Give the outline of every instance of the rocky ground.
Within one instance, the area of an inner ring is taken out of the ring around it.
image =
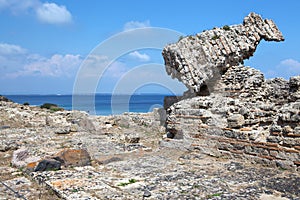
[[[15,104],[11,102],[0,101],[0,199],[274,199],[300,199],[299,172],[277,168],[268,168],[240,158],[226,159],[222,156],[216,157],[208,151],[201,150],[199,141],[183,139],[170,139],[165,137],[165,129],[161,124],[158,111],[142,114],[132,113],[116,116],[90,116],[85,113],[76,111],[62,111],[54,112],[40,108]],[[204,146],[210,143],[202,141]]]

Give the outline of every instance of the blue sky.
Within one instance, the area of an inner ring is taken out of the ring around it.
[[[183,1],[161,1],[155,0],[147,1],[129,0],[125,1],[113,0],[108,1],[88,0],[69,1],[65,0],[56,1],[52,0],[45,1],[41,0],[0,0],[0,22],[1,26],[0,37],[0,94],[71,94],[77,74],[82,63],[92,50],[102,42],[119,33],[133,28],[154,27],[166,28],[180,32],[186,35],[195,34],[214,27],[242,23],[243,18],[251,12],[261,14],[263,18],[273,19],[283,33],[286,40],[281,43],[262,42],[253,57],[246,61],[245,64],[261,70],[267,78],[276,77],[283,77],[287,79],[291,76],[300,74],[300,41],[298,36],[300,13],[300,1],[296,0],[283,1],[275,0],[238,0],[224,1],[220,0],[210,1],[189,0]],[[111,65],[100,79],[96,92],[112,92],[118,81],[134,67],[151,63],[163,64],[160,49],[142,49],[130,52],[122,56]],[[168,92],[169,88],[163,88],[156,85],[152,86],[146,85],[139,85],[138,92]],[[165,78],[176,88],[176,93],[184,92],[185,88],[182,84],[172,80],[167,75],[163,74],[160,79]],[[163,67],[161,71],[145,69],[150,76],[157,76],[157,72],[165,73]],[[137,74],[134,79],[144,79],[141,75]],[[124,93],[128,92],[124,89]]]

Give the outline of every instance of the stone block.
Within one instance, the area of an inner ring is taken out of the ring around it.
[[[238,128],[242,127],[245,123],[245,120],[243,115],[239,114],[234,114],[232,115],[227,118],[228,126],[230,128]]]
[[[89,154],[86,150],[82,149],[65,149],[59,152],[55,155],[52,158],[58,161],[64,166],[66,167],[71,166],[75,167],[78,166],[83,166],[90,165],[91,163],[91,158]]]
[[[130,143],[139,143],[140,139],[140,136],[138,134],[132,133],[126,133],[125,136],[125,142]]]
[[[27,167],[25,166],[29,163],[35,162],[41,159],[39,158],[41,157],[33,156],[32,156],[28,149],[24,148],[21,148],[13,152],[13,155],[11,163],[12,165],[18,167],[18,168]]]
[[[52,159],[44,159],[40,161],[39,161],[37,165],[34,169],[35,172],[40,171],[52,171],[61,169],[61,163],[59,161]]]

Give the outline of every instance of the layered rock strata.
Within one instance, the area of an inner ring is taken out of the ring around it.
[[[164,58],[167,73],[185,84],[190,91],[198,94],[206,88],[209,84],[213,84],[212,80],[219,77],[229,66],[236,66],[244,62],[243,60],[247,59],[253,55],[259,42],[263,39],[267,41],[283,41],[284,39],[282,34],[272,20],[267,19],[263,20],[259,14],[251,13],[246,17],[244,19],[243,24],[230,26],[225,26],[221,28],[217,28],[199,33],[194,36],[190,36],[182,38],[176,43],[168,45],[164,48],[162,54]]]
[[[214,93],[208,96],[200,96],[180,101],[174,104],[168,109],[167,128],[169,137],[189,140],[192,145],[196,148],[200,148],[211,153],[217,156],[224,155],[231,157],[236,156],[247,158],[273,166],[278,166],[284,168],[294,168],[300,165],[300,98],[296,97],[299,91],[299,86],[293,90],[292,88],[300,83],[300,76],[291,77],[289,81],[279,78],[268,80],[264,80],[263,74],[252,68],[240,67],[231,67],[222,77],[217,83],[219,92],[222,88],[224,92]]]

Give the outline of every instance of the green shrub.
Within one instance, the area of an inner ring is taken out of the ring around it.
[[[178,40],[178,42],[184,38],[184,36],[180,36]]]
[[[31,105],[27,102],[23,103],[24,106],[28,106]]]
[[[39,107],[41,108],[44,109],[42,108],[48,109],[54,112],[58,111],[62,111],[64,109],[60,107],[58,107],[58,105],[50,103],[45,103]]]
[[[212,38],[212,40],[216,40],[220,38],[220,36],[216,35],[215,34]]]
[[[45,103],[39,107],[47,109],[49,109],[53,107],[59,107],[55,104],[49,103]]]
[[[230,29],[231,28],[227,25],[223,26],[223,28],[225,31],[229,31]]]
[[[51,107],[50,110],[54,112],[59,111],[65,110],[63,108],[57,107]]]
[[[190,40],[195,40],[195,38],[193,36],[189,35],[188,38]]]
[[[73,189],[72,188],[71,192],[75,193],[80,191],[77,189]]]
[[[207,198],[210,199],[214,197],[219,197],[223,194],[221,193],[214,193],[216,194],[207,195]]]
[[[135,183],[138,181],[135,179],[131,179],[127,182],[122,182],[117,185],[119,186],[123,186],[123,187],[128,185],[131,184]]]
[[[137,181],[135,179],[131,179],[130,178],[129,183],[135,183]]]

